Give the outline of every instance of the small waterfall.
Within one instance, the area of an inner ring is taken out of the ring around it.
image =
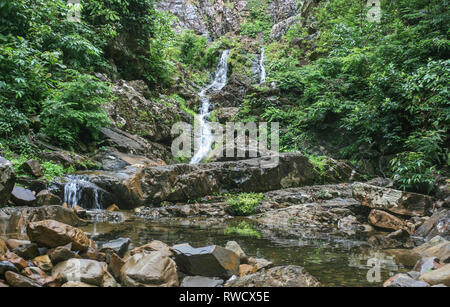
[[[210,126],[207,120],[209,113],[210,103],[210,99],[207,93],[210,90],[220,91],[224,88],[227,82],[227,78],[228,68],[227,61],[230,54],[230,50],[225,50],[222,54],[216,69],[215,76],[211,84],[201,90],[199,94],[202,103],[199,116],[198,114],[199,134],[195,136],[195,149],[199,148],[194,155],[190,162],[192,164],[201,162],[204,159],[211,149],[213,138]]]
[[[64,201],[71,209],[75,204],[84,208],[93,209],[97,210],[102,208],[99,201],[98,187],[94,184],[88,181],[85,177],[79,176],[70,176],[66,178],[69,180],[64,187]]]
[[[265,49],[263,48],[262,47],[261,52],[259,65],[260,67],[260,85],[263,85],[266,81],[266,71],[264,63],[265,57]]]

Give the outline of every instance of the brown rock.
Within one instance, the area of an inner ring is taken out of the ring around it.
[[[72,258],[81,258],[78,254],[74,253],[71,249],[72,248],[72,244],[70,243],[64,246],[60,246],[54,249],[50,250],[48,254],[52,263],[54,265],[60,262],[68,260]]]
[[[419,279],[424,281],[430,284],[430,285],[434,285],[443,284],[447,286],[450,286],[450,264],[447,264],[442,267],[436,270],[434,270],[427,272],[422,275],[421,275]]]
[[[23,275],[33,280],[42,286],[49,282],[50,282],[49,276],[42,270],[40,268],[36,267],[27,267],[22,271],[22,275]]]
[[[416,264],[422,257],[419,253],[412,251],[414,250],[400,249],[392,249],[388,250],[385,250],[386,253],[393,256],[396,261],[397,262],[407,267],[414,267]]]
[[[44,176],[44,169],[37,160],[28,160],[20,166],[20,169],[27,173],[27,174],[32,175],[38,178]]]
[[[106,209],[106,210],[110,212],[113,212],[120,211],[119,207],[115,204],[114,204],[110,206]]]
[[[120,278],[120,273],[122,268],[125,263],[126,262],[116,254],[114,253],[110,254],[109,265],[108,267],[110,271],[114,277],[115,278],[119,280]]]
[[[37,205],[39,206],[43,206],[60,205],[62,201],[60,197],[54,194],[47,190],[41,190],[36,196]]]
[[[20,288],[27,287],[41,287],[41,285],[37,282],[29,278],[13,272],[9,271],[5,273],[5,278],[8,283],[11,287],[22,287]]]
[[[8,250],[6,243],[0,238],[0,256],[3,256]]]
[[[27,227],[27,234],[31,241],[52,248],[72,243],[73,250],[80,251],[86,251],[92,243],[82,230],[53,220],[45,220],[43,221],[29,223]]]
[[[53,267],[53,265],[48,255],[42,255],[44,256],[40,256],[33,259],[33,261],[37,267],[38,266],[41,269],[48,272],[49,271],[51,271]]]
[[[28,267],[28,265],[27,261],[15,254],[11,252],[8,252],[0,258],[0,260],[3,260],[8,261],[11,263],[20,271],[27,267]]]
[[[138,253],[144,252],[145,253],[149,253],[157,251],[159,251],[164,255],[168,257],[169,257],[173,256],[173,252],[171,248],[163,242],[156,240],[153,241],[147,244],[134,249],[130,251],[129,255],[132,256]]]
[[[372,210],[369,215],[368,219],[369,223],[377,227],[379,227],[385,229],[389,229],[396,230],[403,229],[406,227],[406,223],[402,220],[384,211],[378,210]]]
[[[10,250],[16,249],[18,247],[22,245],[26,245],[31,243],[31,241],[27,240],[7,239],[6,244]]]
[[[257,270],[257,266],[254,266],[246,264],[241,264],[239,267],[239,277],[241,277],[255,273]]]

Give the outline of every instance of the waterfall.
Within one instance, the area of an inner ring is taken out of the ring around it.
[[[101,209],[101,204],[100,206],[99,200],[98,187],[94,184],[90,182],[85,178],[81,176],[68,176],[67,178],[69,181],[65,184],[64,189],[64,202],[71,208],[76,205],[86,208],[86,207],[94,209]]]
[[[260,67],[260,85],[263,85],[266,81],[266,71],[264,63],[265,57],[265,49],[263,48],[262,47],[261,52],[259,65]]]
[[[199,128],[199,135],[195,137],[195,149],[199,148],[194,155],[190,162],[192,164],[201,162],[209,152],[213,141],[213,137],[210,126],[207,120],[209,113],[210,103],[210,99],[207,93],[210,90],[220,91],[225,87],[227,80],[228,67],[227,62],[231,50],[225,50],[221,56],[215,72],[215,76],[211,84],[202,89],[199,94],[202,103],[200,113],[197,117]]]

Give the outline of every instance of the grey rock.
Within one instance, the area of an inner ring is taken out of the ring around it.
[[[15,181],[15,173],[11,162],[0,156],[0,208],[6,205],[11,196],[11,193],[13,189]]]
[[[224,282],[224,280],[218,278],[214,278],[199,276],[188,276],[183,279],[183,280],[181,284],[181,287],[219,287],[223,286]]]
[[[100,251],[101,252],[106,252],[110,251],[115,252],[118,256],[123,257],[128,250],[131,240],[128,238],[119,238],[112,240],[103,244],[102,245]]]
[[[11,200],[18,206],[34,206],[36,203],[36,198],[32,191],[24,188],[23,187],[15,186],[11,194]]]

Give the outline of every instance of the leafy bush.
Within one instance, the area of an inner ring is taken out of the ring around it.
[[[224,234],[227,235],[235,235],[251,237],[258,238],[258,239],[262,237],[261,233],[256,229],[249,223],[245,221],[241,221],[235,225],[233,225],[225,229]]]
[[[112,99],[111,91],[106,83],[98,81],[95,77],[74,72],[70,81],[60,83],[59,86],[44,103],[42,116],[44,127],[43,132],[52,138],[54,143],[66,146],[74,146],[79,139],[88,142],[97,140],[99,129],[110,123],[107,114],[101,107],[102,104]]]
[[[251,193],[242,193],[232,196],[229,195],[226,200],[230,208],[231,214],[239,216],[246,216],[254,214],[256,212],[256,208],[260,203],[263,198],[263,194]]]

